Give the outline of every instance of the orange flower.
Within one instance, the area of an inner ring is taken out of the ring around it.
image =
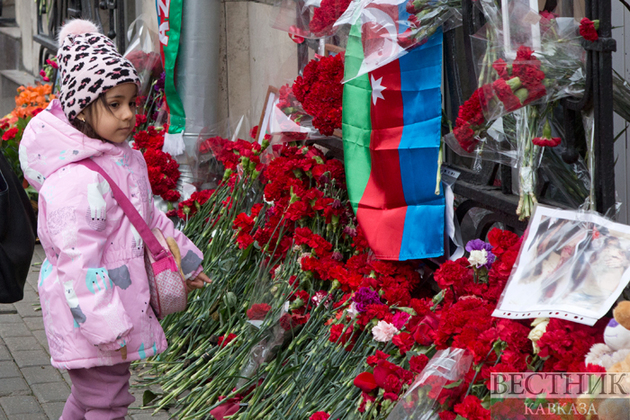
[[[25,119],[34,115],[33,112],[39,108],[40,109],[46,108],[49,102],[56,97],[52,94],[52,85],[44,84],[39,84],[35,86],[21,86],[17,89],[18,95],[15,97],[16,107],[13,112],[14,116]]]

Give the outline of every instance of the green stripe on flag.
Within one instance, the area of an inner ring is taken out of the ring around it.
[[[368,73],[351,80],[344,85],[342,115],[342,126],[344,149],[344,158],[346,177],[350,201],[356,215],[358,206],[367,185],[371,170],[370,141],[372,128],[371,123],[371,111],[370,104],[372,91]],[[345,55],[345,79],[357,74],[364,57],[361,36],[361,25],[360,20],[351,27]]]
[[[167,45],[163,47],[165,66],[165,93],[170,115],[168,133],[173,134],[182,132],[185,128],[186,123],[185,110],[175,86],[175,67],[177,59],[181,33],[182,25],[182,14],[183,0],[171,0],[168,5],[169,11],[168,21],[169,23],[169,32],[168,30],[169,41]]]

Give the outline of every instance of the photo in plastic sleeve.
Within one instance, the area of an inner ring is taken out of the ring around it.
[[[630,281],[630,226],[615,223],[595,214],[569,210],[560,210],[538,205],[525,235],[519,256],[493,316],[514,319],[522,318],[553,317],[591,325],[607,313]]]

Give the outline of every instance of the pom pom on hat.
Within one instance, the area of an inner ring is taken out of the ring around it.
[[[98,33],[100,32],[97,26],[92,22],[88,20],[80,19],[75,19],[66,23],[61,29],[58,35],[58,47],[61,47],[66,37],[71,34],[76,35],[87,33]]]

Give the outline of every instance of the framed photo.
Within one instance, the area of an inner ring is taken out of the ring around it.
[[[507,58],[512,60],[516,58],[516,50],[519,45],[531,44],[534,51],[541,51],[541,36],[540,25],[539,4],[538,0],[501,0],[504,51]]]
[[[259,121],[258,127],[259,127],[257,135],[257,142],[261,144],[270,124],[270,119],[273,112],[274,105],[278,97],[279,90],[275,87],[270,85],[268,88],[265,98],[264,104]]]
[[[532,217],[517,260],[499,303],[492,316],[516,319],[523,318],[552,317],[593,325],[608,312],[630,281],[630,226],[612,222],[596,214],[576,211],[555,209],[538,205]]]
[[[327,43],[324,47],[324,54],[322,54],[326,57],[330,55],[335,55],[341,52],[345,52],[345,49],[336,45]]]

